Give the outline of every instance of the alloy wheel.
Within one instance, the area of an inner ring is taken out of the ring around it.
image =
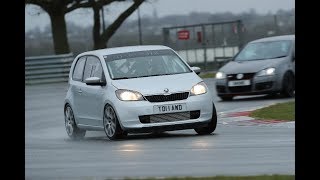
[[[104,128],[106,133],[108,137],[113,137],[115,135],[116,129],[116,116],[114,111],[112,107],[108,106],[105,108],[104,117]]]
[[[68,135],[71,136],[73,135],[74,131],[74,118],[72,110],[69,106],[66,108],[65,115],[65,127]]]

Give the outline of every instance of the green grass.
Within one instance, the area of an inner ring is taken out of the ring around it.
[[[161,178],[161,180],[294,180],[296,176],[292,175],[260,175],[258,176],[223,176],[205,177],[175,177]],[[144,179],[139,179],[142,180],[154,180],[157,178],[146,178]],[[131,178],[127,179],[129,180]]]
[[[290,101],[292,102],[280,103],[263,108],[253,111],[250,115],[251,117],[261,119],[270,119],[285,120],[294,121],[295,119],[295,101]]]
[[[203,78],[214,78],[216,73],[203,73],[199,74],[200,77]]]

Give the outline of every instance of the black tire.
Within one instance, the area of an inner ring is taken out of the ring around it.
[[[64,112],[65,120],[65,125],[66,131],[69,137],[73,140],[77,140],[81,139],[85,136],[86,132],[87,131],[78,128],[76,123],[75,120],[72,108],[68,105],[66,105],[65,108]]]
[[[282,85],[282,89],[281,94],[286,97],[294,97],[295,95],[295,79],[293,74],[289,72],[286,72],[283,78]]]
[[[224,101],[231,101],[233,98],[233,96],[218,96]]]
[[[195,128],[194,130],[200,135],[205,135],[210,134],[215,131],[217,123],[217,115],[215,106],[213,103],[213,111],[211,120],[207,127]]]
[[[103,122],[104,130],[107,136],[110,140],[114,140],[126,137],[127,136],[127,132],[122,130],[122,129],[119,123],[118,118],[112,106],[108,105],[106,105],[104,109]]]

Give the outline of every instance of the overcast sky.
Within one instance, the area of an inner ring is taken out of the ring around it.
[[[252,8],[256,10],[257,13],[262,13],[264,14],[269,12],[274,13],[280,9],[289,10],[295,7],[295,0],[148,0],[149,2],[142,4],[140,8],[140,12],[142,16],[153,16],[155,10],[158,17],[162,17],[167,15],[178,14],[188,14],[192,12],[207,12],[211,13],[222,12],[229,12],[238,13],[248,11]],[[29,5],[25,9],[25,30],[27,31],[37,26],[41,28],[50,23],[48,15],[42,11],[37,6]],[[76,10],[66,15],[66,21],[72,21],[77,24],[82,25],[92,25],[92,14],[91,10]],[[113,3],[105,9],[106,15],[111,20],[118,16],[121,11],[122,11],[130,5],[130,3],[123,3]],[[132,20],[137,18],[136,12],[130,16],[128,20]]]

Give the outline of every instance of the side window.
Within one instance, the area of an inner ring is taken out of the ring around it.
[[[87,59],[86,66],[85,64],[84,76],[84,80],[89,77],[99,77],[100,79],[104,79],[103,75],[103,71],[102,66],[99,59],[96,57],[92,56],[88,56]]]
[[[82,79],[83,72],[86,58],[85,56],[81,57],[80,57],[77,62],[74,69],[72,77],[73,80],[77,81],[81,81]]]

